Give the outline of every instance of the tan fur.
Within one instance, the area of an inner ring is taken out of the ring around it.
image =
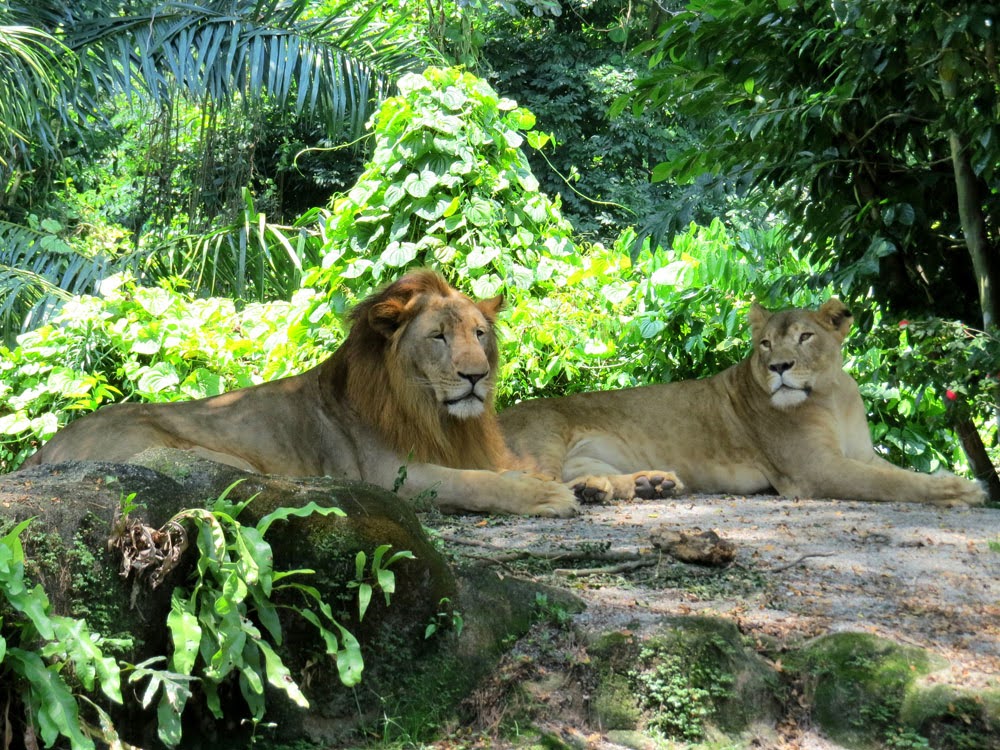
[[[513,461],[502,440],[493,404],[498,355],[494,324],[503,303],[502,297],[476,302],[456,291],[434,272],[413,272],[360,303],[352,313],[349,337],[328,360],[300,375],[192,402],[114,405],[71,423],[25,462],[25,466],[74,460],[126,461],[149,447],[176,447],[250,471],[298,476],[327,476],[362,479],[391,489],[402,464],[407,463],[407,478],[400,493],[408,497],[433,489],[441,509],[565,516],[577,512],[573,494],[562,484],[508,469]]]
[[[851,324],[851,313],[834,297],[817,310],[793,309],[773,313],[755,304],[749,312],[754,351],[746,360],[710,378],[520,403],[499,415],[509,445],[522,460],[533,460],[537,470],[563,479],[584,499],[658,497],[681,491],[745,494],[776,491],[784,496],[932,503],[942,505],[979,505],[986,499],[979,484],[947,473],[929,475],[898,468],[875,454],[857,384],[843,369],[841,346]]]

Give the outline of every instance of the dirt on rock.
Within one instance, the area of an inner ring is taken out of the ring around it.
[[[925,649],[946,664],[927,679],[973,690],[1000,688],[1000,509],[939,508],[927,505],[789,499],[772,496],[686,496],[668,500],[585,506],[579,516],[570,520],[519,517],[431,516],[423,520],[440,535],[451,552],[468,563],[489,566],[500,575],[517,574],[569,589],[587,603],[587,610],[573,618],[574,625],[585,632],[621,628],[634,632],[653,627],[665,616],[700,614],[732,619],[744,635],[772,643],[777,639],[792,644],[830,632],[859,631]],[[669,532],[695,533],[710,530],[737,548],[733,562],[719,568],[680,563],[653,544]],[[833,748],[820,737],[802,733],[789,748]]]

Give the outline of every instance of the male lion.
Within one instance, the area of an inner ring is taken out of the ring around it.
[[[401,492],[408,497],[433,489],[441,509],[564,516],[577,512],[574,494],[564,485],[515,471],[496,473],[511,466],[492,403],[499,355],[493,325],[503,304],[502,296],[475,303],[431,271],[411,273],[360,303],[352,312],[349,336],[329,359],[303,374],[199,400],[164,404],[125,404],[108,407],[71,423],[25,462],[25,466],[74,460],[126,461],[145,449],[159,446],[186,449],[208,458],[254,472],[302,476],[327,476],[362,479],[391,489],[400,467],[412,456]]]
[[[979,484],[947,473],[928,475],[899,468],[875,455],[857,383],[842,369],[841,345],[851,325],[852,315],[841,301],[833,297],[817,310],[793,309],[773,313],[754,303],[749,314],[754,349],[749,358],[711,378],[524,402],[499,415],[509,447],[520,457],[533,459],[538,470],[564,479],[583,500],[665,497],[685,486],[689,491],[745,494],[774,491],[786,496],[979,505],[985,500]]]

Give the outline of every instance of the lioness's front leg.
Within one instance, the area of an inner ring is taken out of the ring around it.
[[[629,474],[584,475],[571,479],[568,483],[579,500],[585,503],[640,499],[644,500],[663,499],[683,492],[683,485],[673,472],[663,471],[640,471]]]
[[[847,458],[828,462],[821,471],[817,471],[811,476],[775,481],[775,489],[784,496],[817,497],[877,501],[926,503],[945,507],[982,505],[986,499],[986,493],[978,483],[949,473],[925,474],[898,467],[876,457],[872,462],[864,462]]]

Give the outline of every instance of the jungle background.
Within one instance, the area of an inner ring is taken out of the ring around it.
[[[414,265],[438,267],[469,294],[507,294],[501,406],[515,399],[710,375],[747,353],[744,312],[752,299],[772,306],[813,305],[836,293],[852,305],[858,325],[848,344],[848,366],[862,384],[877,446],[893,461],[927,471],[949,466],[988,479],[997,453],[995,414],[1000,366],[996,322],[998,117],[995,4],[919,2],[570,2],[234,0],[194,4],[92,1],[0,4],[0,134],[4,142],[0,170],[0,469],[10,470],[67,420],[114,400],[194,398],[300,371],[324,357],[343,335],[341,317],[351,303]]]
[[[1000,162],[1000,70],[996,57],[998,5],[990,2],[754,0],[627,1],[525,0],[224,0],[193,3],[0,0],[0,472],[10,472],[67,421],[114,401],[193,399],[303,371],[338,345],[351,304],[413,266],[434,266],[472,296],[505,295],[500,407],[524,398],[712,375],[747,354],[746,310],[754,299],[770,307],[816,305],[836,293],[857,316],[844,363],[861,384],[877,449],[895,463],[930,472],[944,467],[991,482],[992,502],[999,501],[997,418],[1000,378],[997,166]],[[0,637],[0,673],[32,685],[28,698],[46,744],[60,734],[82,748],[74,699],[57,678],[65,663],[119,701],[118,673],[83,622],[50,614],[45,592],[24,582],[24,522],[0,536],[0,584],[9,616]],[[232,512],[221,500],[208,525]]]

